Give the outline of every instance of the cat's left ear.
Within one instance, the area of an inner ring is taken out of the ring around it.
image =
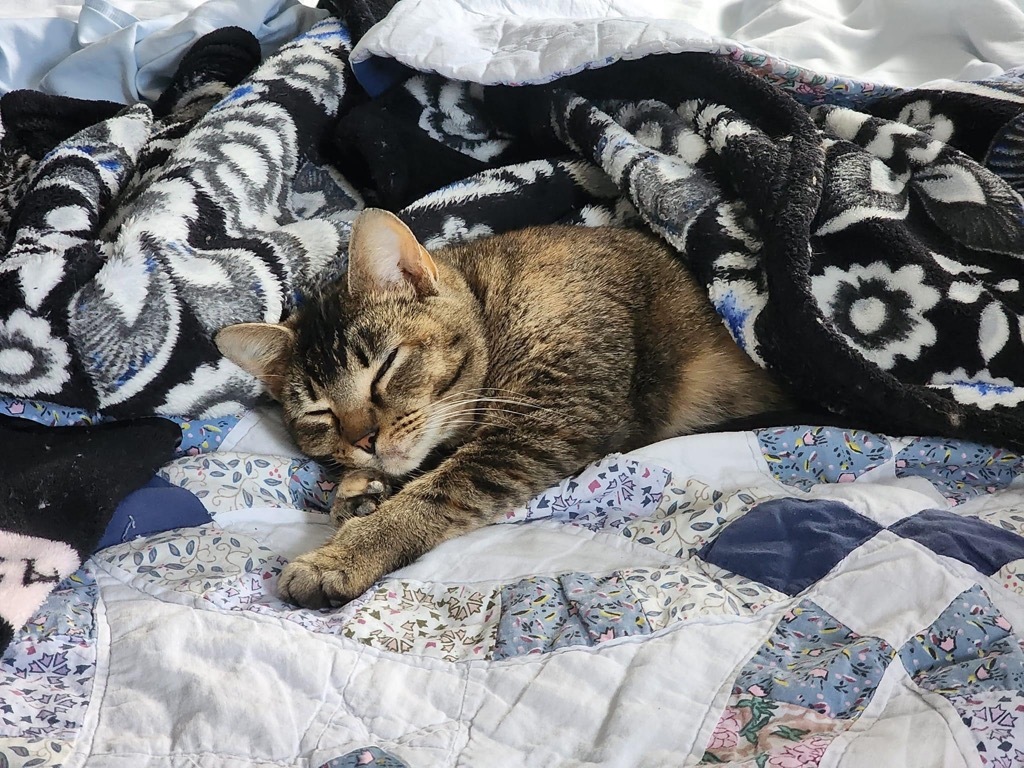
[[[411,287],[420,299],[437,294],[438,272],[436,263],[407,226],[396,215],[384,210],[370,208],[361,212],[353,224],[349,248],[348,285],[352,293],[377,290],[400,290]]]

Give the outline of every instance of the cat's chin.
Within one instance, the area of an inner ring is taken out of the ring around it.
[[[451,451],[442,445],[428,446],[419,446],[411,450],[382,455],[378,454],[378,461],[382,472],[393,477],[404,477],[417,470],[427,471],[436,467]]]
[[[418,468],[423,463],[423,456],[411,456],[406,453],[384,456],[378,456],[381,471],[390,476],[395,477],[403,477],[409,474]]]

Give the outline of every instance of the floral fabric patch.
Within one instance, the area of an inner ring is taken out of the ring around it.
[[[34,400],[17,398],[0,398],[0,414],[26,419],[47,426],[91,425],[103,421],[101,416],[81,409]]]
[[[182,441],[177,450],[177,456],[194,456],[213,452],[218,450],[223,439],[238,423],[242,414],[237,414],[211,419],[172,419],[179,422],[182,432]]]
[[[1024,652],[1021,647],[1021,641],[1012,634],[1013,626],[997,609],[981,587],[977,585],[959,594],[930,626],[910,639],[899,651],[901,660],[914,681],[923,688],[948,696],[956,694],[969,695],[984,691],[1015,689],[1024,690]]]
[[[883,639],[858,635],[811,601],[803,601],[786,613],[768,639],[743,668],[734,683],[728,703],[709,741],[700,764],[740,763],[758,767],[794,768],[817,766],[834,739],[853,724],[870,701],[895,652]]]
[[[922,477],[927,480],[954,505],[961,504],[971,498],[1007,487],[1024,469],[1024,459],[1012,452],[966,441],[922,437],[916,438],[895,455],[895,472],[897,477]]]
[[[659,569],[646,568],[624,569],[621,573],[626,583],[637,599],[653,631],[663,629],[675,623],[702,616],[721,615],[752,615],[766,605],[786,599],[785,595],[763,585],[720,569],[711,568],[714,574],[684,567],[668,567]]]
[[[585,574],[569,574],[559,577],[532,577],[501,588],[502,608],[493,658],[498,659],[543,652],[574,645],[592,645],[618,637],[649,633],[651,628],[639,602],[621,576],[596,577]]]
[[[700,548],[717,536],[729,523],[742,517],[760,500],[767,497],[762,491],[752,489],[726,494],[696,479],[691,478],[681,482],[669,482],[653,514],[635,519],[622,527],[621,534],[637,543],[650,546],[666,554],[683,559],[693,558]]]
[[[629,521],[650,514],[657,506],[671,475],[664,468],[648,465],[616,454],[597,461],[575,476],[564,480],[552,489],[537,496],[522,509],[508,513],[508,522],[548,518],[574,523],[593,531],[607,529],[619,530]]]
[[[729,45],[726,54],[731,60],[752,71],[767,82],[790,92],[797,100],[806,105],[835,104],[854,107],[866,105],[877,99],[899,93],[901,89],[893,86],[878,84],[830,74],[822,74],[799,66],[779,57],[759,51],[752,51],[742,47]]]
[[[1006,589],[1014,593],[1019,596],[1024,597],[1024,559],[1020,559],[1006,564],[991,577],[997,581]]]
[[[370,768],[407,768],[407,764],[377,747],[367,747],[362,749],[358,749],[324,763],[320,768],[362,768],[366,766]]]
[[[852,723],[827,717],[813,710],[761,697],[741,695],[733,696],[718,722],[699,765],[728,763],[761,768],[812,768],[818,765],[833,740]]]
[[[172,590],[200,597],[216,589],[225,588],[242,575],[260,570],[268,564],[282,562],[269,548],[244,535],[226,532],[212,524],[207,526],[175,530],[126,542],[107,548],[95,556],[98,561],[113,566],[123,573],[128,582],[144,590]]]
[[[32,766],[36,768],[60,768],[71,754],[73,742],[50,738],[31,739],[27,738],[0,738],[0,766],[8,765],[14,768],[19,768],[23,766]]]
[[[478,590],[468,586],[416,585],[402,582],[390,582],[379,587],[365,602],[344,627],[344,636],[384,650],[434,657],[454,662],[464,659],[488,657],[494,645],[498,618],[498,594],[496,590]]]
[[[181,529],[131,541],[105,549],[94,557],[120,579],[141,590],[154,594],[170,590],[193,597],[197,608],[256,613],[273,616],[297,623],[311,631],[326,634],[339,634],[361,602],[357,600],[340,609],[306,610],[282,601],[276,594],[276,580],[286,561],[268,548],[247,536],[223,530],[212,524],[204,527]]]
[[[986,691],[967,695],[952,696],[949,700],[974,738],[981,762],[987,768],[1017,768],[1024,764],[1024,691]]]
[[[764,457],[773,476],[782,483],[807,491],[816,484],[851,482],[866,472],[884,464],[892,458],[892,450],[889,441],[884,437],[873,433],[827,427],[798,426],[757,430],[756,434]]]
[[[310,459],[298,459],[291,462],[287,472],[289,493],[296,508],[311,511],[329,512],[334,499],[337,483],[331,479],[321,465]]]
[[[223,452],[208,456],[190,456],[177,459],[161,469],[159,475],[169,482],[191,491],[211,513],[261,506],[291,508],[322,512],[329,511],[336,485],[318,464],[312,460],[229,452]]]
[[[857,634],[812,602],[805,599],[783,615],[773,634],[742,670],[733,686],[733,695],[749,694],[810,709],[830,718],[845,720],[856,718],[869,702],[895,652],[883,639]]]

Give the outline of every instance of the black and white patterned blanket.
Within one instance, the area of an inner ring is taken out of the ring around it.
[[[896,432],[948,434],[1013,446],[1024,445],[1024,310],[1020,261],[1024,253],[1024,86],[1013,80],[893,93],[857,105],[804,107],[789,93],[725,58],[702,54],[652,56],[574,75],[545,86],[489,89],[418,73],[373,102],[363,98],[346,65],[351,42],[345,26],[329,19],[252,70],[259,52],[241,30],[222,30],[197,45],[160,103],[126,108],[15,92],[3,99],[2,220],[8,225],[0,269],[0,395],[54,401],[119,418],[149,414],[208,416],[250,404],[259,392],[253,380],[218,356],[210,336],[229,322],[280,319],[306,291],[343,271],[349,221],[364,202],[399,210],[429,248],[540,222],[649,226],[672,244],[701,280],[736,340],[752,358],[776,372],[807,404]]]

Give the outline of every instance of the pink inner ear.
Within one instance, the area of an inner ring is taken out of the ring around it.
[[[367,209],[357,219],[353,227],[349,256],[349,285],[352,290],[381,290],[394,289],[402,285],[410,285],[421,296],[436,293],[437,268],[429,254],[418,242],[413,234],[401,220],[389,212],[376,209]]]

